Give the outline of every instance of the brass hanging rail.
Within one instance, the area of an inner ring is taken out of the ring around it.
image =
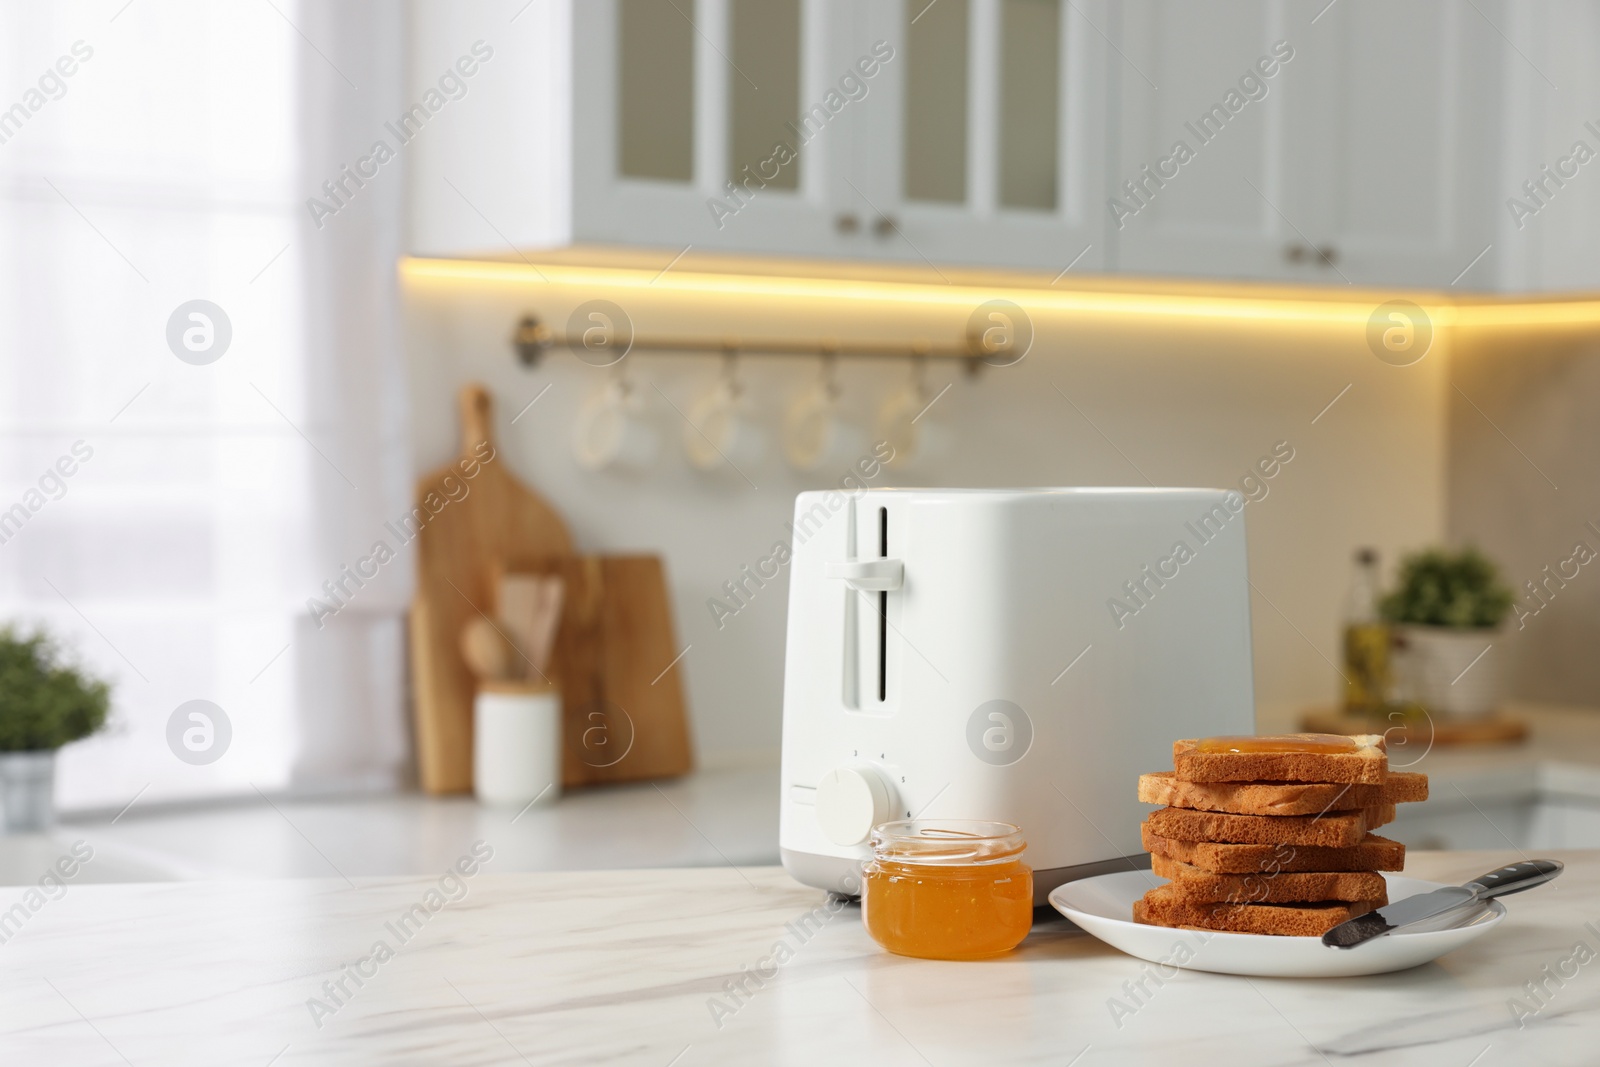
[[[982,364],[1003,365],[1010,363],[1009,346],[990,352],[979,347],[980,338],[970,336],[957,343],[938,343],[920,338],[904,341],[840,341],[832,338],[796,339],[732,335],[664,337],[634,334],[626,344],[588,345],[576,337],[554,334],[536,315],[527,314],[518,321],[511,339],[521,364],[534,367],[548,350],[559,347],[578,353],[603,354],[621,348],[616,360],[633,351],[722,354],[808,355],[826,357],[842,355],[888,358],[927,358],[964,360],[973,374]]]

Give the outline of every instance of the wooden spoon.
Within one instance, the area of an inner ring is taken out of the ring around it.
[[[548,670],[560,622],[564,595],[564,581],[558,574],[543,579],[536,601],[536,612],[533,625],[530,630],[528,653],[535,671],[542,675]]]
[[[501,680],[521,676],[525,666],[522,655],[511,640],[486,616],[479,614],[467,620],[461,635],[461,651],[466,664],[480,680]]]

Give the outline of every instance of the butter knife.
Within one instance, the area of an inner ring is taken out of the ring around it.
[[[1565,866],[1559,861],[1541,859],[1526,861],[1499,868],[1461,886],[1451,886],[1409,897],[1359,916],[1334,927],[1322,936],[1323,945],[1347,949],[1355,947],[1372,939],[1452,910],[1479,903],[1490,898],[1520,892],[1548,882],[1560,874]]]

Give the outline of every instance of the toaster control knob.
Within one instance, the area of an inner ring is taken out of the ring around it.
[[[850,846],[864,842],[875,825],[890,820],[894,813],[894,800],[890,787],[876,771],[870,769],[845,767],[830,771],[820,780],[816,794],[815,807],[818,823],[826,837],[837,845]]]

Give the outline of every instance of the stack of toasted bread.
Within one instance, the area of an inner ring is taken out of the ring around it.
[[[1383,736],[1285,735],[1276,737],[1175,741],[1173,771],[1140,776],[1139,801],[1166,806],[1150,814],[1142,827],[1143,847],[1152,854],[1153,873],[1170,880],[1134,903],[1134,920],[1144,924],[1275,935],[1319,936],[1336,925],[1387,903],[1385,879],[1377,872],[1402,870],[1405,846],[1370,832],[1394,819],[1396,803],[1426,800],[1429,783],[1425,774],[1389,771]]]

